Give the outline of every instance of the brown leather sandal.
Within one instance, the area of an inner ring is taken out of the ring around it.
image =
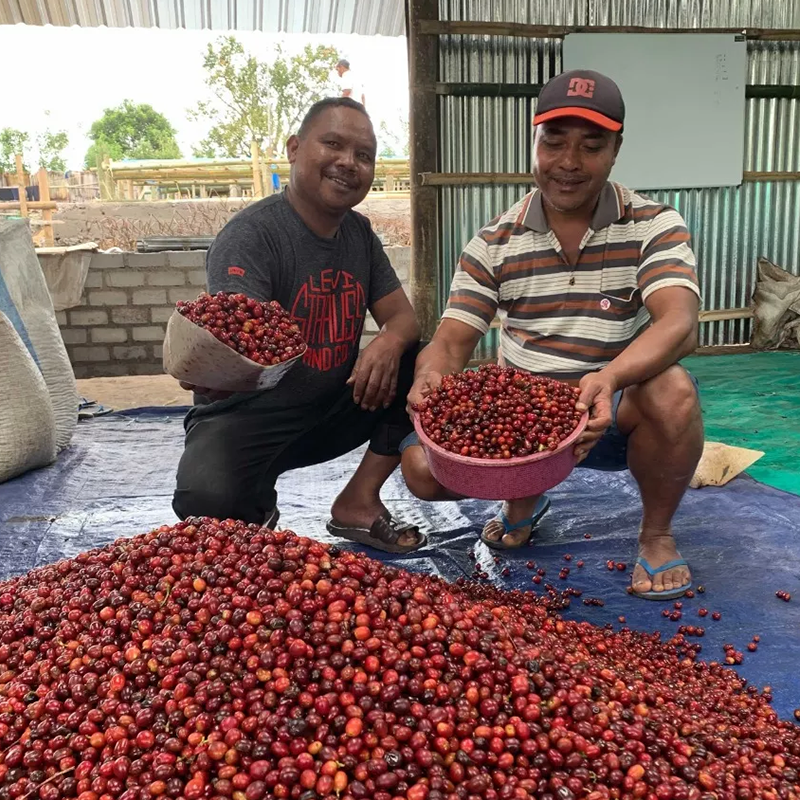
[[[386,511],[376,518],[369,529],[342,525],[332,518],[327,524],[327,531],[333,535],[389,553],[398,554],[410,553],[422,548],[427,544],[427,537],[420,534],[418,526],[413,524],[405,524],[393,518],[389,512]],[[402,535],[410,531],[415,531],[418,535],[418,541],[411,545],[401,545],[397,543]]]

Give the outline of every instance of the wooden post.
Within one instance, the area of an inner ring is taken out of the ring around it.
[[[424,20],[438,21],[438,0],[409,0],[406,5],[407,12],[408,50],[410,90],[410,183],[412,242],[412,260],[410,274],[411,299],[421,328],[423,339],[430,339],[437,326],[438,218],[438,199],[436,187],[422,185],[420,174],[436,170],[438,145],[438,97],[423,87],[435,84],[438,78],[438,37],[434,35],[422,35],[419,24]]]
[[[51,201],[44,203],[40,201],[30,201],[26,203],[27,211],[38,210],[57,210],[57,203]],[[20,204],[16,201],[2,201],[0,204],[0,210],[4,211],[19,210]]]
[[[104,180],[103,171],[104,159],[100,152],[96,150],[96,162],[95,162],[100,201],[101,200],[107,199],[105,195]]]
[[[260,168],[260,173],[262,189],[263,194],[265,197],[273,194],[270,174],[267,163],[261,161]]]
[[[258,198],[264,197],[263,185],[262,184],[260,164],[260,158],[258,144],[255,140],[251,140],[251,153],[253,184],[253,197]]]
[[[111,175],[109,158],[98,153],[97,164],[97,170],[100,193],[101,200],[110,200],[114,199],[115,193],[115,187],[113,179]]]
[[[16,175],[19,197],[19,204],[20,216],[24,217],[28,217],[28,208],[26,192],[26,183],[23,163],[21,154],[16,154]]]
[[[43,231],[44,237],[44,245],[51,248],[54,244],[54,235],[52,223],[53,219],[53,211],[45,208],[42,212],[42,217],[46,224]],[[46,169],[42,167],[38,172],[39,202],[50,202],[50,196],[49,177]]]

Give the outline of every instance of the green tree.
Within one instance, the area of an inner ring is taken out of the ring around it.
[[[407,118],[399,117],[397,128],[391,131],[385,120],[381,120],[377,137],[378,139],[378,156],[381,158],[396,158],[407,157],[409,154],[409,122]]]
[[[14,172],[16,169],[16,164],[15,155],[22,154],[28,149],[29,137],[28,133],[15,129],[6,127],[0,130],[0,172]],[[24,169],[28,170],[27,165]]]
[[[192,147],[192,153],[195,158],[202,159],[214,159],[218,155],[217,150],[211,142],[207,140],[203,140],[202,142]]]
[[[179,158],[181,154],[175,137],[176,131],[164,115],[156,111],[148,104],[136,104],[126,99],[120,106],[105,110],[102,117],[94,122],[90,128],[89,137],[93,142],[87,153],[85,161],[87,167],[92,167],[96,165],[98,154],[108,155],[111,159],[164,159]]]
[[[64,172],[66,169],[66,163],[64,157],[64,151],[69,143],[68,133],[64,130],[53,132],[49,129],[37,136],[37,144],[39,152],[39,165],[49,171],[58,172]]]
[[[267,64],[248,52],[235,37],[227,36],[208,46],[203,65],[206,72],[206,83],[213,95],[213,100],[199,103],[197,109],[189,112],[190,119],[210,121],[209,135],[192,150],[196,156],[250,157],[251,141],[257,141],[261,153],[275,157],[282,151],[286,138],[295,131],[307,109],[315,102],[335,92],[330,76],[339,56],[333,47],[307,45],[299,55],[287,56],[279,45],[275,47],[274,60]]]

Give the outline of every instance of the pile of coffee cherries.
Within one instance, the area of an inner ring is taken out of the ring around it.
[[[469,582],[449,584],[431,575],[414,574],[286,532],[276,532],[235,521],[194,518],[51,565],[0,585],[0,800],[154,800],[261,800],[267,798],[298,800],[554,800],[624,798],[683,800],[796,797],[800,791],[800,728],[777,719],[765,695],[719,664],[698,664],[671,640],[560,619],[548,597]]]
[[[307,349],[299,328],[290,315],[275,301],[261,302],[241,294],[230,294],[219,292],[214,295],[203,293],[194,301],[176,303],[176,309],[180,314],[211,333],[220,341],[247,358],[265,366],[276,365],[302,354]]]
[[[458,455],[480,459],[507,459],[527,456],[547,450],[555,450],[576,428],[582,415],[575,407],[580,393],[578,389],[556,380],[533,375],[522,370],[486,364],[475,371],[467,371],[445,376],[440,387],[415,407],[425,434],[437,445]]]

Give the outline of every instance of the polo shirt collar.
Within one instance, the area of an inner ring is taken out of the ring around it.
[[[622,218],[624,211],[616,186],[610,181],[605,184],[602,190],[592,218],[591,229],[596,231],[609,226]],[[550,230],[543,207],[542,194],[538,189],[534,189],[522,220],[524,226],[538,233],[546,233]]]

